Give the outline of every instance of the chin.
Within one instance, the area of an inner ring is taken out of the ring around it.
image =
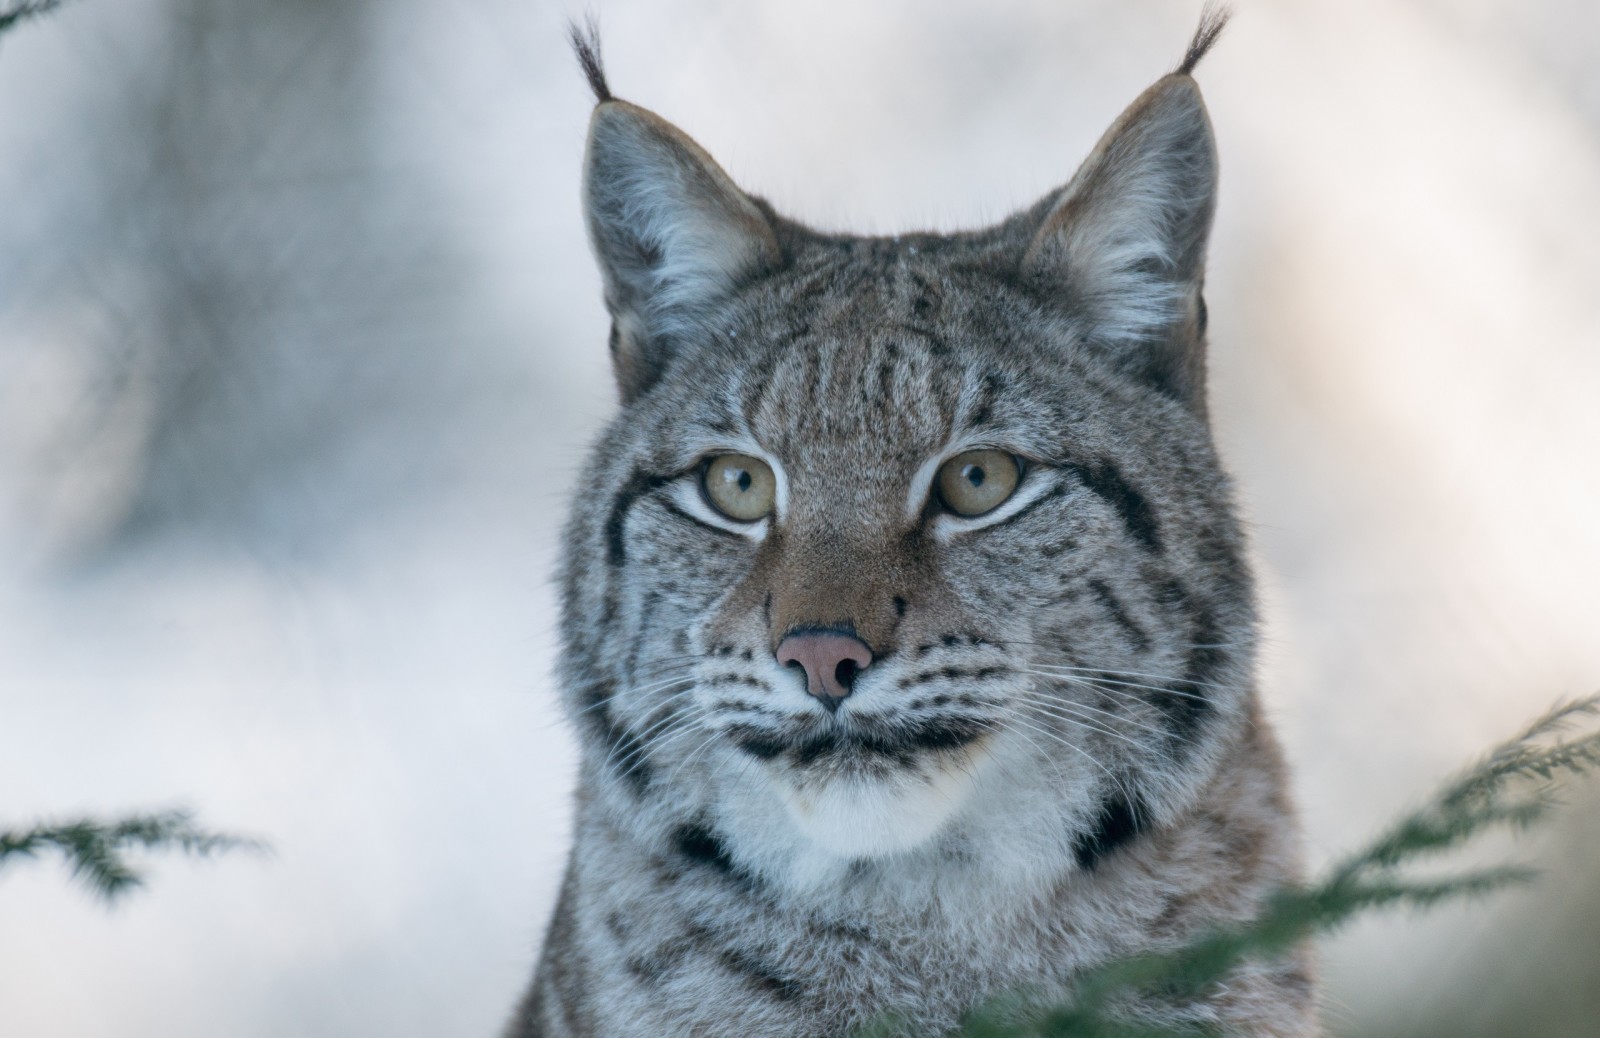
[[[820,768],[813,771],[784,771],[771,777],[796,828],[822,849],[845,858],[877,858],[911,850],[933,839],[968,801],[987,756],[982,743],[965,747],[958,753],[929,754],[909,767],[889,769],[850,769]]]

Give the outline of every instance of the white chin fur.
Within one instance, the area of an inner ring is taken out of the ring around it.
[[[803,834],[829,852],[847,858],[880,857],[913,848],[934,836],[965,802],[974,784],[971,760],[964,769],[930,760],[918,771],[887,777],[853,776],[807,781],[797,786],[786,777],[778,777],[775,783],[789,814]]]

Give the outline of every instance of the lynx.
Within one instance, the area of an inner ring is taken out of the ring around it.
[[[588,228],[612,322],[609,347],[623,407],[587,460],[565,537],[560,684],[582,747],[573,847],[538,969],[509,1036],[842,1036],[892,1018],[906,1035],[951,1034],[975,1006],[1009,993],[1064,1000],[1084,969],[1251,917],[1271,890],[1297,876],[1296,829],[1282,762],[1252,685],[1257,618],[1240,525],[1211,439],[1206,408],[1203,277],[1217,173],[1212,130],[1192,72],[1225,20],[1206,16],[1181,63],[1124,111],[1067,185],[994,227],[966,233],[861,237],[812,231],[738,188],[703,149],[663,118],[611,95],[592,30],[573,40],[596,97],[582,176]],[[1314,986],[1304,954],[1249,965],[1202,998],[1154,997],[1125,1007],[1130,1021],[1202,1024],[1249,1036],[1315,1036]]]

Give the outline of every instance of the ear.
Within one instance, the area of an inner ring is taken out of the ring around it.
[[[1141,95],[1114,123],[1070,182],[1043,205],[1045,214],[1023,256],[1023,274],[1046,294],[1055,295],[1087,322],[1089,339],[1124,369],[1204,412],[1204,304],[1201,296],[1206,245],[1215,204],[1217,162],[1213,135],[1197,84],[1181,71],[1163,78]]]
[[[615,373],[625,402],[631,401],[656,381],[696,314],[731,294],[743,282],[779,265],[781,253],[773,227],[761,210],[691,138],[655,114],[623,101],[607,100],[596,107],[590,125],[583,181],[589,237],[604,278],[606,303],[613,319],[611,345]]]

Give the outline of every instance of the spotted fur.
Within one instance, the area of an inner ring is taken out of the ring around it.
[[[971,233],[870,238],[815,233],[740,190],[695,143],[656,115],[610,96],[592,36],[579,49],[597,96],[585,169],[587,217],[614,322],[611,345],[624,406],[591,455],[566,536],[561,684],[582,748],[572,855],[535,978],[509,1036],[842,1035],[892,1014],[914,1035],[948,1033],[977,1002],[1012,991],[1061,999],[1083,969],[1115,957],[1173,945],[1216,923],[1248,918],[1273,888],[1296,876],[1295,828],[1281,761],[1254,694],[1255,606],[1242,535],[1206,421],[1201,286],[1215,191],[1215,151],[1192,68],[1221,26],[1207,21],[1178,71],[1158,81],[1123,114],[1068,185],[996,227]],[[1201,1000],[1130,1003],[1129,1018],[1210,1023],[1250,1036],[1314,1036],[1314,988],[1304,955],[1250,964]],[[929,486],[938,462],[967,447],[1001,448],[1024,460],[1021,483],[1006,504],[976,520],[942,512]],[[774,658],[784,635],[810,626],[849,632],[873,657],[835,713],[807,696],[805,679]],[[702,459],[730,450],[765,458],[779,477],[776,513],[752,525],[719,518],[697,491]]]

